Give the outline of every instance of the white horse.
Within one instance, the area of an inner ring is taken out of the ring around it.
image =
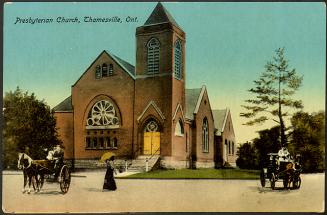
[[[33,183],[33,187],[38,193],[39,189],[37,177],[38,172],[37,167],[33,162],[32,158],[30,158],[27,154],[23,153],[18,153],[18,166],[17,164],[18,169],[22,169],[23,170],[24,182],[23,186],[22,193],[25,193],[26,191],[25,187],[26,187],[28,181],[29,186],[27,191],[28,195],[31,191],[30,186],[31,188],[31,183]]]

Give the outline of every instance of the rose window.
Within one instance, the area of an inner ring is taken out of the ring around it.
[[[147,132],[154,132],[158,131],[158,124],[154,121],[153,120],[151,121],[146,125],[145,130]]]
[[[112,126],[119,125],[119,119],[118,119],[116,111],[113,105],[113,104],[106,100],[102,100],[98,102],[92,107],[92,108],[89,114],[89,116],[87,120],[87,126]]]

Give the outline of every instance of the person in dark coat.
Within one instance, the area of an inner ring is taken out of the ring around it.
[[[104,180],[103,189],[104,190],[109,190],[113,191],[117,189],[116,184],[114,178],[114,173],[116,173],[114,162],[114,156],[110,157],[112,158],[106,160],[107,169]]]

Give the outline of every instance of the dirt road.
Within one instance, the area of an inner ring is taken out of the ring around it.
[[[102,187],[104,172],[86,172],[77,174],[85,177],[72,177],[71,187],[68,193],[65,195],[60,194],[59,183],[45,184],[42,192],[38,193],[24,194],[21,193],[22,183],[22,176],[16,173],[4,172],[3,178],[2,209],[6,212],[24,212],[28,213],[39,212],[143,212],[188,212],[192,211],[199,212],[251,212],[255,211],[266,212],[274,211],[289,212],[320,212],[324,210],[324,174],[312,174],[302,175],[302,187],[298,190],[277,190],[273,191],[269,188],[261,188],[258,180],[160,180],[116,179],[118,190],[114,192],[103,192]],[[282,182],[276,185],[282,187]]]

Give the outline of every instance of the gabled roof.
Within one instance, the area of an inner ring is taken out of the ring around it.
[[[70,95],[68,98],[67,98],[63,101],[53,108],[53,111],[58,112],[72,112],[73,110],[72,103],[72,99]]]
[[[178,111],[180,111],[182,116],[183,122],[185,119],[185,118],[182,107],[180,103],[178,103],[178,104],[173,115],[173,118],[171,119],[175,120],[176,116]]]
[[[176,21],[174,19],[171,15],[159,1],[155,8],[147,20],[144,24],[145,25],[151,25],[163,23],[170,23],[174,25],[179,28],[180,28]]]
[[[194,114],[197,114],[199,110],[201,103],[202,100],[205,94],[206,96],[207,94],[206,86],[204,84],[200,90],[200,88],[194,89],[185,89],[186,110],[186,112],[185,119],[194,120]],[[208,99],[209,110],[210,108],[211,117],[214,118],[212,113],[209,100]]]
[[[107,54],[111,56],[119,65],[135,79],[135,67],[131,64],[115,55],[111,53],[107,50],[106,49]]]
[[[217,129],[216,134],[220,136],[221,134],[224,130],[226,123],[229,111],[229,110],[227,107],[226,109],[212,110],[213,115],[214,119],[215,128]]]
[[[192,120],[194,119],[194,115],[193,114],[198,102],[201,92],[201,88],[198,88],[194,89],[185,89],[185,95],[186,111],[185,118]]]
[[[123,60],[115,55],[111,53],[107,50],[103,50],[98,56],[90,65],[84,72],[80,77],[72,86],[75,86],[84,75],[90,68],[99,58],[103,53],[105,53],[110,57],[126,72],[135,80],[135,67],[127,62]]]
[[[154,101],[150,101],[149,103],[138,118],[137,119],[138,123],[139,122],[150,107],[152,106],[156,111],[163,121],[164,120],[166,119],[164,115],[160,109],[156,104]]]

